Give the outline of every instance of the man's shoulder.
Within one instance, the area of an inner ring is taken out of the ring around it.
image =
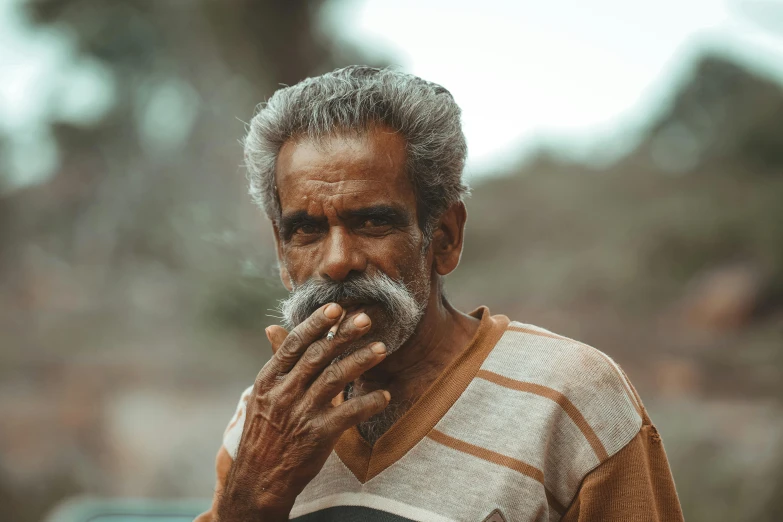
[[[608,355],[598,349],[584,343],[534,325],[511,321],[508,325],[505,332],[490,354],[484,366],[492,366],[501,369],[511,377],[515,376],[530,379],[541,385],[550,387],[560,392],[587,393],[595,397],[604,396],[608,399],[619,398],[627,402],[637,410],[641,410],[641,404],[629,380],[616,362]]]
[[[593,347],[534,325],[511,321],[499,341],[482,365],[477,377],[492,381],[504,387],[538,395],[556,403],[569,421],[574,423],[592,439],[591,443],[602,461],[617,452],[635,436],[645,421],[649,422],[637,393],[623,371],[608,355]]]

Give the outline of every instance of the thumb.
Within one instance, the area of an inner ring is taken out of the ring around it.
[[[272,348],[273,354],[276,353],[280,346],[289,334],[283,327],[276,325],[268,326],[265,331]]]

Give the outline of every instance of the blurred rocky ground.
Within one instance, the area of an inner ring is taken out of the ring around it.
[[[0,195],[0,510],[3,520],[35,521],[61,498],[80,493],[113,496],[210,496],[212,487],[214,454],[239,395],[270,355],[263,333],[283,292],[277,279],[268,224],[246,197],[239,140],[255,106],[277,87],[348,63],[378,60],[334,44],[317,26],[318,2],[172,2],[60,0],[29,4],[27,12],[36,28],[65,30],[77,40],[79,52],[108,70],[114,80],[115,102],[107,116],[89,125],[51,122],[60,152],[60,168],[50,182]],[[778,84],[719,55],[706,55],[693,64],[691,74],[673,87],[667,103],[650,121],[636,150],[606,167],[564,161],[554,145],[513,169],[477,183],[468,205],[470,215],[463,262],[446,284],[451,299],[466,310],[485,303],[491,310],[582,340],[608,353],[628,371],[663,435],[688,521],[783,520],[783,416],[783,90]]]
[[[448,284],[452,297],[464,306],[491,299],[493,309],[597,346],[625,367],[664,436],[687,521],[779,520],[783,513],[779,498],[783,432],[780,403],[783,396],[783,88],[723,57],[707,55],[694,64],[690,75],[673,87],[668,105],[652,118],[637,149],[614,165],[601,168],[564,162],[552,151],[543,153],[508,176],[477,186],[471,202],[464,262]]]

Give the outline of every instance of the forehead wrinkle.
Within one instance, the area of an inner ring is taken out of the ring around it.
[[[342,192],[314,197],[305,197],[308,213],[312,215],[319,215],[324,214],[329,215],[333,215],[342,219],[345,213],[350,211],[351,207],[355,206],[350,204],[357,201],[350,196],[357,194],[363,194],[367,191],[357,191],[351,192]],[[389,197],[384,197],[365,201],[359,201],[359,207],[372,206],[380,204],[394,204]]]
[[[333,180],[335,181],[323,180],[309,179],[303,182],[308,183],[310,182],[316,184],[329,186],[343,184],[364,184],[368,183],[385,185],[387,184],[379,180],[374,180],[366,179],[358,180],[354,179],[350,180]]]
[[[385,189],[389,184],[381,181],[373,180],[341,180],[337,181],[315,180],[308,180],[301,182],[300,187],[303,193],[302,199],[312,200],[320,200],[328,198],[366,194],[372,191],[380,196],[388,197],[388,190]],[[379,190],[379,186],[383,188],[385,190]]]
[[[309,140],[296,140],[287,142],[282,149],[276,171],[278,197],[282,207],[305,209],[321,215],[338,206],[342,212],[356,205],[367,206],[382,204],[402,205],[406,208],[416,204],[415,192],[405,168],[406,149],[404,143],[391,143],[397,136],[385,132],[371,133],[359,136],[343,136],[336,139],[326,139],[324,143],[315,143]]]

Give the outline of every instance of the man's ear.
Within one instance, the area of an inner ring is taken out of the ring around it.
[[[434,231],[430,247],[433,254],[434,268],[439,275],[444,276],[450,273],[458,266],[463,248],[464,232],[467,217],[467,213],[464,203],[458,202],[450,206],[441,217]]]
[[[273,227],[277,258],[281,281],[289,292],[293,290],[290,275],[287,270],[283,258],[282,247],[278,227],[276,223],[273,223]]]

